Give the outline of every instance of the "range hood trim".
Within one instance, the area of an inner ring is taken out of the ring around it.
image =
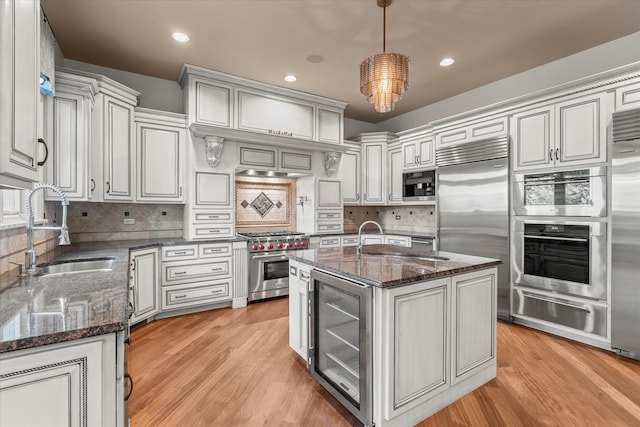
[[[189,128],[194,137],[200,138],[213,137],[221,138],[225,140],[252,144],[303,150],[318,152],[324,152],[328,151],[344,153],[350,148],[341,144],[326,143],[317,141],[312,141],[293,137],[289,137],[250,131],[224,128],[196,123],[192,123]]]

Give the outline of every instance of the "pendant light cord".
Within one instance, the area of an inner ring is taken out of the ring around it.
[[[387,52],[386,51],[386,3],[385,6],[383,8],[383,53]]]

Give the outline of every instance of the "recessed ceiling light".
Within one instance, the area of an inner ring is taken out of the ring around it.
[[[174,32],[172,35],[172,38],[177,41],[180,42],[184,43],[188,41],[189,41],[189,37],[186,34],[178,32]]]
[[[297,77],[295,75],[289,74],[284,77],[284,80],[288,82],[293,82],[297,81]]]
[[[439,64],[442,66],[448,66],[454,63],[455,62],[453,58],[445,58],[441,60]]]
[[[311,55],[310,55],[305,59],[310,63],[315,63],[313,64],[319,63],[323,61],[323,57],[321,55],[313,54]]]

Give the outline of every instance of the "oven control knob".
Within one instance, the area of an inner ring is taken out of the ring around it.
[[[302,244],[301,245],[302,247],[306,247],[307,245],[308,244],[304,241],[300,243]]]
[[[293,243],[289,242],[291,243],[288,243],[288,247],[291,248],[293,247]]]
[[[253,250],[258,250],[259,246],[258,248],[258,245],[253,245]]]
[[[273,244],[269,244],[269,249],[273,249],[274,247],[274,245]]]
[[[283,243],[279,243],[278,247],[281,249],[284,248],[284,244]]]
[[[300,247],[300,242],[295,242],[295,246],[298,247]]]
[[[260,245],[259,249],[262,250],[266,249],[265,248],[265,246],[264,245]]]

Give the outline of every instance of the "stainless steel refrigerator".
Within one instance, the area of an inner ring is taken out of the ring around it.
[[[498,268],[498,302],[497,318],[504,321],[512,321],[509,265],[509,192],[508,188],[509,168],[509,137],[505,136],[488,140],[442,148],[436,151],[437,177],[438,238],[437,243],[438,250],[499,259],[503,262]]]
[[[611,346],[620,354],[640,360],[640,109],[613,114],[613,136],[611,198],[612,231],[611,308]]]

